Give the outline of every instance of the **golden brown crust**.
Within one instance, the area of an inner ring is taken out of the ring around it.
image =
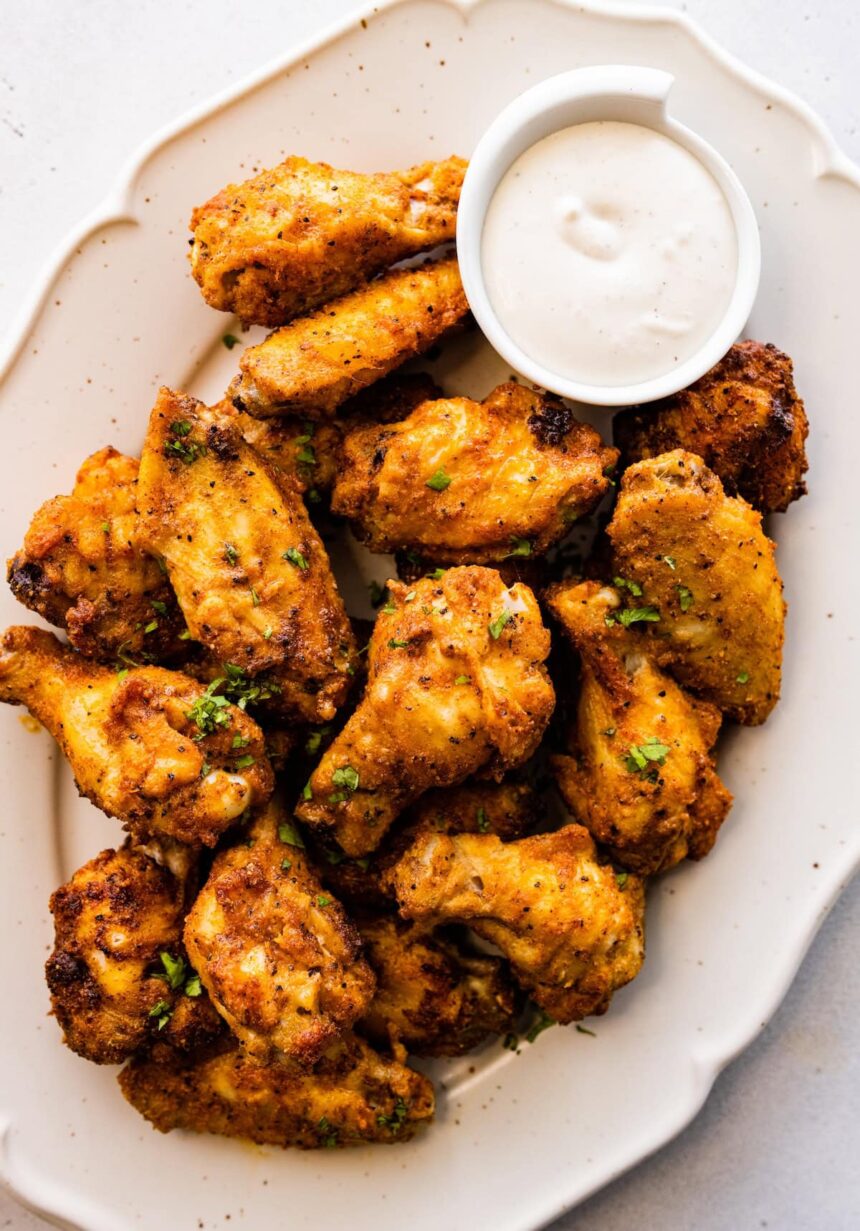
[[[614,514],[607,530],[612,545],[615,573],[636,584],[643,594],[634,601],[657,609],[660,619],[646,625],[655,658],[684,684],[741,723],[752,725],[764,722],[779,697],[785,609],[773,542],[763,533],[761,515],[741,499],[726,496],[719,479],[693,454],[678,450],[635,464],[624,473]]]
[[[197,990],[180,941],[186,888],[168,869],[128,843],[118,850],[106,850],[81,868],[51,896],[50,906],[55,924],[55,946],[45,968],[54,1013],[69,1048],[94,1063],[120,1063],[149,1040],[160,1039],[181,1047],[195,1046],[218,1033],[220,1024],[204,994],[188,995]]]
[[[298,494],[291,493],[265,461],[245,443],[235,425],[191,398],[162,389],[151,416],[139,478],[140,542],[163,558],[192,636],[206,646],[221,664],[231,664],[252,677],[266,678],[273,710],[314,723],[331,720],[350,688],[355,652],[353,633],[332,575],[328,556]]]
[[[34,515],[22,547],[8,563],[8,582],[17,600],[55,625],[66,629],[71,643],[84,654],[105,659],[156,661],[176,655],[184,645],[179,636],[185,626],[172,591],[158,562],[137,547],[135,507],[138,461],[107,447],[88,457],[79,470],[72,493],[48,500]]]
[[[242,352],[239,373],[228,390],[236,407],[254,417],[303,416],[313,419],[330,418],[347,400],[430,347],[463,319],[469,310],[455,256],[416,267],[391,270],[378,279],[277,330],[259,344]]]
[[[581,657],[581,681],[576,715],[568,735],[568,755],[552,757],[551,764],[562,795],[573,814],[610,853],[615,861],[644,875],[668,869],[686,857],[701,858],[711,849],[718,829],[731,805],[731,796],[717,776],[712,749],[722,720],[717,707],[690,697],[648,658],[650,643],[635,624],[625,629],[615,618],[624,609],[619,592],[594,581],[580,583],[562,583],[548,591],[547,602]]]
[[[354,530],[373,552],[409,549],[439,564],[491,563],[519,553],[541,555],[563,537],[576,519],[591,511],[610,488],[606,473],[615,465],[616,451],[603,445],[596,430],[579,422],[559,400],[511,382],[500,386],[481,403],[465,398],[443,399],[419,405],[407,419],[393,425],[358,428],[345,439],[342,469],[337,473],[331,510],[350,519]]]
[[[804,406],[794,387],[792,360],[771,344],[746,341],[734,345],[718,364],[693,385],[661,401],[619,413],[613,421],[613,441],[621,449],[624,466],[680,448],[696,454],[719,476],[728,494],[741,496],[762,512],[784,511],[807,490],[802,476],[808,468],[804,448],[809,428]]]
[[[333,1041],[365,1011],[373,996],[375,980],[361,953],[361,938],[336,899],[323,889],[279,803],[274,799],[252,825],[244,842],[217,855],[208,879],[195,901],[185,924],[184,937],[189,955],[215,1005],[248,1054],[265,1063],[279,1055],[312,1065]]]
[[[427,924],[464,923],[498,947],[511,964],[512,973],[534,999],[555,1021],[568,1022],[606,1011],[613,992],[636,976],[644,956],[644,889],[642,881],[631,873],[620,879],[610,865],[599,863],[593,839],[582,825],[568,825],[558,831],[506,843],[490,833],[449,835],[428,832],[419,837],[390,874],[403,917]]]
[[[439,580],[424,579],[412,589],[390,581],[391,602],[378,615],[368,654],[368,682],[364,697],[313,773],[297,809],[297,816],[310,825],[330,830],[346,854],[357,856],[373,850],[401,811],[431,787],[453,785],[479,771],[496,779],[525,761],[537,747],[554,706],[554,693],[544,664],[550,643],[534,595],[523,585],[508,590],[495,570],[474,567],[448,569]]]
[[[205,688],[187,675],[157,667],[134,668],[118,673],[81,656],[61,644],[52,634],[35,628],[13,627],[3,635],[0,652],[0,701],[25,705],[55,738],[68,759],[80,792],[108,815],[118,817],[137,838],[168,837],[190,844],[211,846],[248,808],[264,803],[273,789],[273,775],[266,757],[262,730],[241,710],[229,704],[220,709],[217,727],[193,716],[207,708]]]
[[[261,1065],[234,1044],[185,1057],[168,1048],[157,1048],[151,1056],[134,1058],[117,1078],[125,1098],[160,1132],[181,1129],[243,1138],[262,1144],[308,1149],[406,1141],[434,1115],[433,1087],[426,1078],[395,1060],[379,1056],[361,1039],[351,1034],[336,1042],[310,1073],[289,1060]]]
[[[354,289],[390,265],[454,239],[457,207],[466,163],[458,158],[425,163],[402,172],[363,174],[341,170],[293,156],[239,185],[231,184],[193,212],[190,225],[194,235],[190,256],[192,271],[207,303],[220,310],[235,312],[243,321],[275,327]]]
[[[515,990],[498,958],[469,953],[455,942],[453,936],[388,916],[359,916],[358,923],[369,961],[377,976],[377,991],[372,1003],[358,1026],[378,1046],[392,1047],[403,1046],[408,1052],[423,1056],[457,1056],[472,1050],[491,1036],[511,1030],[519,1006]]]

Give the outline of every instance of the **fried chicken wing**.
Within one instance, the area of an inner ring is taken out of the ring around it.
[[[190,256],[193,275],[210,307],[236,313],[243,321],[268,326],[280,325],[350,291],[392,264],[454,239],[457,209],[466,163],[458,158],[425,163],[402,172],[359,174],[293,156],[239,185],[231,184],[193,212],[190,223],[193,239]]]
[[[259,418],[300,414],[314,420],[332,416],[351,396],[368,387],[406,361],[425,352],[468,313],[468,304],[462,287],[456,256],[415,267],[396,269],[272,333],[262,343],[243,351],[239,373],[228,390],[237,408]]]
[[[693,454],[678,450],[632,465],[623,476],[618,501],[608,529],[617,574],[637,588],[636,604],[650,612],[644,622],[661,662],[683,683],[741,723],[753,725],[764,722],[779,697],[785,609],[773,542],[762,531],[761,516],[743,500],[726,496],[719,479]]]
[[[275,799],[250,827],[247,841],[217,855],[210,876],[195,901],[185,924],[184,938],[188,953],[215,1005],[249,1055],[263,1061],[286,1055],[304,1064],[313,1064],[333,1041],[366,1010],[374,994],[374,976],[361,955],[360,936],[338,902],[324,890],[301,845],[301,838]]]
[[[51,623],[66,630],[74,647],[91,657],[158,660],[174,655],[183,646],[178,635],[185,626],[172,591],[156,559],[143,554],[136,544],[136,519],[135,507],[138,461],[107,447],[88,457],[78,472],[73,493],[55,497],[42,505],[31,522],[22,547],[8,563],[8,581],[16,599]]]
[[[373,552],[388,552],[408,547],[442,564],[495,562],[514,555],[542,554],[565,534],[574,520],[593,509],[610,487],[605,473],[613,467],[617,452],[603,445],[593,428],[576,421],[571,411],[558,400],[512,382],[500,386],[481,403],[460,397],[422,403],[405,421],[389,426],[370,426],[352,431],[345,440],[343,461],[333,489],[332,511],[350,519],[354,530]]]
[[[496,571],[477,567],[450,569],[438,579],[425,578],[412,589],[390,581],[391,601],[380,611],[369,647],[367,689],[357,709],[325,753],[303,792],[296,814],[312,826],[329,829],[347,855],[358,856],[373,850],[401,811],[431,787],[456,784],[476,772],[496,778],[527,760],[537,746],[554,707],[554,694],[545,665],[550,641],[532,592],[519,584],[507,590]]]
[[[139,476],[140,543],[162,556],[192,636],[206,646],[221,664],[230,664],[253,677],[265,677],[271,706],[288,716],[316,723],[330,720],[347,695],[354,666],[355,646],[352,630],[332,576],[328,556],[298,494],[291,494],[262,458],[245,443],[236,427],[192,398],[162,388],[151,416]]]
[[[216,1035],[221,1025],[185,958],[181,937],[186,885],[165,866],[157,862],[140,848],[127,843],[118,850],[106,850],[78,870],[68,883],[55,890],[50,903],[55,923],[55,946],[45,968],[54,1013],[68,1046],[79,1055],[97,1063],[120,1063],[148,1041],[157,1037],[180,1047],[194,1046]]]
[[[151,1055],[134,1058],[117,1078],[125,1098],[158,1130],[164,1133],[177,1129],[244,1138],[262,1144],[308,1149],[406,1141],[434,1115],[434,1090],[428,1079],[393,1059],[382,1058],[357,1036],[350,1035],[336,1041],[311,1072],[290,1061],[260,1064],[235,1044],[186,1057],[168,1048],[156,1048]]]
[[[613,992],[636,977],[644,955],[644,891],[642,881],[632,873],[619,878],[610,865],[599,862],[592,838],[584,827],[572,824],[557,831],[504,844],[496,835],[425,833],[412,845],[390,874],[403,917],[427,924],[464,923],[498,947],[510,962],[513,975],[534,1000],[554,1019],[564,1023],[606,1011]]]
[[[273,775],[266,756],[262,731],[243,711],[210,693],[189,676],[157,667],[134,668],[118,673],[81,656],[61,644],[52,634],[35,628],[13,627],[4,634],[0,646],[0,701],[23,705],[52,734],[68,759],[80,792],[107,814],[119,818],[136,838],[171,837],[186,843],[212,845],[246,809],[265,802],[273,788]]]
[[[804,405],[794,387],[792,359],[772,345],[747,340],[732,346],[724,358],[692,386],[658,402],[619,413],[613,421],[614,441],[622,451],[624,465],[680,448],[700,456],[708,467],[715,472],[730,495],[740,495],[763,513],[786,510],[791,502],[805,493],[804,473],[807,469],[804,443],[809,430]]]
[[[635,626],[625,628],[616,618],[624,610],[618,591],[591,580],[579,584],[563,583],[551,589],[547,602],[581,657],[581,681],[576,717],[569,735],[569,755],[552,757],[551,763],[559,788],[573,814],[620,864],[646,875],[670,868],[685,857],[701,858],[710,850],[731,804],[731,796],[717,776],[712,750],[721,722],[721,712],[712,704],[692,698],[648,658],[649,642]]]
[[[370,964],[376,973],[378,982],[376,996],[358,1026],[377,1046],[402,1046],[411,1053],[423,1056],[462,1055],[480,1045],[487,1037],[510,1031],[518,1010],[518,996],[499,958],[469,953],[449,935],[389,916],[367,917],[357,919]]]

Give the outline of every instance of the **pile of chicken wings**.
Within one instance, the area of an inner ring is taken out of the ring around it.
[[[779,697],[785,602],[763,514],[785,510],[804,490],[806,418],[787,357],[773,346],[743,341],[697,384],[664,402],[617,414],[610,447],[561,400],[511,381],[474,402],[403,366],[467,324],[468,311],[451,242],[465,163],[455,158],[389,174],[359,175],[293,157],[241,185],[230,185],[192,214],[191,269],[208,305],[275,331],[243,353],[225,398],[213,407],[167,387],[157,395],[139,460],[106,448],[84,461],[72,491],[41,506],[7,572],[15,597],[66,636],[33,627],[10,627],[0,647],[0,700],[25,706],[59,743],[82,794],[127,830],[125,844],[94,857],[51,896],[56,942],[46,968],[54,1015],[70,1048],[95,1063],[121,1064],[122,1093],[158,1129],[184,1128],[307,1148],[404,1141],[434,1115],[434,1089],[407,1056],[458,1056],[496,1037],[515,1049],[519,1034],[601,1013],[643,965],[646,879],[711,849],[732,802],[717,772],[715,745],[722,722],[763,723]],[[349,618],[325,545],[344,524],[371,552],[395,555],[387,587],[376,587],[374,625]],[[600,526],[590,558],[573,566],[563,539],[592,514]]]

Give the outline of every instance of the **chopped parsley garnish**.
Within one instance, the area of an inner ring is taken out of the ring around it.
[[[177,457],[185,463],[190,465],[199,457],[205,455],[207,451],[205,446],[194,441],[187,439],[192,429],[191,425],[186,419],[173,422],[170,426],[171,439],[165,441],[163,449],[164,456],[168,458]]]
[[[230,701],[225,697],[217,693],[217,689],[226,682],[222,677],[210,682],[202,696],[196,699],[186,717],[197,725],[199,734],[193,737],[198,740],[220,728],[228,727],[232,721],[229,712]]]
[[[228,350],[232,350],[234,346],[239,345],[239,339],[230,333],[223,335],[222,340],[223,344]]]
[[[677,585],[676,588],[679,597],[679,601],[682,612],[687,612],[694,602],[694,597],[691,591],[686,587],[682,585]]]
[[[410,603],[414,601],[416,597],[416,591],[409,591],[404,598],[404,603]]]
[[[225,677],[217,682],[222,685],[225,696],[244,711],[248,704],[254,704],[268,700],[282,691],[280,685],[263,677],[249,678],[243,669],[232,663],[223,663]]]
[[[361,870],[367,872],[370,865],[370,858],[366,856],[356,859],[354,862]]]
[[[157,630],[158,626],[158,619],[153,619],[144,627],[143,631],[145,635]]]
[[[263,637],[267,640],[271,639],[273,632],[272,626],[267,626],[263,632]]]
[[[627,882],[629,874],[625,871],[616,872],[616,882],[618,887],[623,889]]]
[[[325,850],[323,853],[328,864],[332,866],[337,866],[344,860],[345,856],[342,851],[334,850]]]
[[[110,523],[106,521],[101,524],[101,529],[104,534],[110,534]]]
[[[627,589],[633,597],[641,597],[643,593],[642,587],[637,582],[626,579],[620,576],[615,576],[613,579],[614,586],[619,589]]]
[[[511,549],[504,558],[523,557],[527,557],[531,555],[532,551],[532,545],[529,539],[522,538],[513,538],[511,541]]]
[[[542,1011],[530,1028],[525,1037],[529,1043],[534,1043],[540,1034],[549,1028],[557,1024],[557,1021]]]
[[[289,820],[279,823],[278,832],[279,841],[295,848],[305,850],[305,844],[303,839],[295,826]]]
[[[670,569],[674,571],[676,567],[676,559],[672,556],[667,555],[663,557],[663,559]]]
[[[670,751],[670,747],[662,743],[655,737],[651,737],[644,743],[638,746],[630,746],[624,760],[625,766],[629,772],[638,774],[642,777],[652,781],[656,780],[656,766],[663,766]]]
[[[440,492],[445,491],[452,481],[451,477],[447,475],[443,468],[439,467],[434,473],[431,478],[427,480],[425,485],[435,491]]]
[[[395,614],[397,610],[395,604],[389,601],[381,608],[382,614]]]
[[[191,639],[191,632],[186,627],[179,635],[179,640],[185,641]]]
[[[396,1099],[394,1108],[391,1114],[387,1116],[383,1114],[377,1115],[377,1125],[388,1128],[392,1133],[396,1134],[400,1132],[406,1121],[408,1113],[408,1106],[401,1096]]]
[[[438,567],[427,574],[427,577],[434,580],[438,580],[442,578],[447,570],[442,567]]]
[[[337,1146],[337,1130],[332,1127],[326,1116],[322,1116],[317,1124],[317,1131],[321,1140],[326,1148],[333,1148]]]
[[[309,566],[306,558],[301,551],[294,547],[289,547],[283,554],[282,558],[286,560],[302,571],[307,570]]]
[[[157,977],[164,978],[172,990],[177,990],[183,985],[186,975],[186,962],[182,957],[174,958],[169,952],[163,951],[158,954],[163,968],[163,975],[160,971]]]
[[[148,1017],[156,1019],[158,1031],[162,1030],[167,1024],[172,1014],[172,1010],[169,1002],[165,1000],[160,1000],[149,1010]]]
[[[163,601],[157,600],[151,600],[151,605],[157,614],[164,616],[167,615],[167,606]]]
[[[743,670],[736,678],[736,682],[740,684],[745,684],[749,681],[750,677],[749,673]]]
[[[259,595],[254,587],[251,587],[250,590],[252,601],[253,608],[259,606],[261,601]]]
[[[313,488],[306,493],[308,502],[312,504],[317,504],[321,503],[322,499],[321,495],[317,489]]]
[[[660,620],[660,614],[658,609],[652,606],[645,606],[618,610],[606,613],[604,622],[609,626],[617,623],[627,628],[636,623],[643,622],[656,622]]]
[[[239,758],[235,763],[234,770],[240,770],[248,768],[256,763],[256,758],[250,754],[246,754]]]
[[[323,740],[331,731],[331,725],[324,725],[310,733],[305,744],[305,753],[309,756],[316,755],[319,751]]]
[[[303,788],[302,793],[302,798],[305,800],[311,800],[313,796],[311,785],[309,780]]]
[[[292,866],[292,861],[288,858],[284,858],[281,862],[280,868],[284,871],[289,871]]]
[[[456,677],[454,681],[455,685],[462,685],[466,684],[471,683],[471,678],[469,675],[461,674]]]
[[[202,990],[200,978],[198,974],[194,971],[184,985],[184,994],[189,997],[195,998],[201,995]]]
[[[479,833],[485,833],[489,831],[490,825],[486,815],[485,809],[481,807],[477,811],[477,825]]]
[[[593,1038],[597,1037],[596,1033],[590,1029],[584,1026],[580,1023],[576,1023],[576,1030],[578,1033],[586,1035]]]
[[[204,762],[201,767],[200,772],[200,778],[204,779],[211,773],[212,767],[209,762]]]
[[[325,895],[319,895],[316,900],[317,906],[321,908],[325,908],[331,904],[332,899]]]
[[[350,765],[346,765],[335,770],[332,774],[332,784],[336,787],[343,787],[351,793],[358,789],[360,781],[359,773]]]
[[[406,648],[409,642],[392,638],[393,639],[389,639],[388,645],[390,649],[395,649]]]
[[[296,444],[299,446],[296,453],[296,460],[300,463],[307,465],[317,465],[317,460],[314,447],[308,443],[311,438],[310,434],[305,434],[296,438]]]
[[[503,611],[494,619],[489,622],[488,626],[488,630],[492,639],[497,640],[499,639],[503,630],[513,617],[511,611]]]
[[[381,606],[385,598],[387,587],[382,585],[375,580],[371,580],[368,584],[369,593],[371,605],[376,609]]]
[[[224,547],[224,557],[229,565],[234,566],[237,562],[239,558],[239,554],[234,545],[227,543]]]

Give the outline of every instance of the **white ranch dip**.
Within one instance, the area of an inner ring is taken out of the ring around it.
[[[527,355],[560,375],[587,384],[615,386],[641,382],[664,374],[697,352],[723,318],[736,281],[737,238],[725,196],[707,169],[681,145],[647,127],[613,120],[572,125],[539,141],[513,163],[494,192],[484,223],[481,257],[487,292],[502,326]]]

